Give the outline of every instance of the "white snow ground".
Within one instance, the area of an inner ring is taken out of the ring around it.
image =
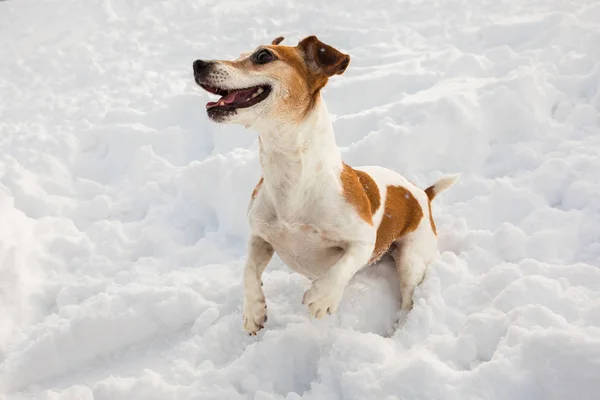
[[[0,2],[0,390],[7,399],[496,399],[597,399],[600,388],[600,5],[597,1],[382,1],[311,2],[303,5],[295,1],[13,0]],[[352,165],[377,164],[393,168],[424,187],[446,173],[463,172],[460,183],[434,201],[441,252],[415,296],[415,306],[402,325],[394,329],[399,296],[395,274],[388,260],[359,274],[347,289],[339,313],[322,321],[312,320],[300,302],[308,282],[274,259],[263,280],[269,306],[269,324],[256,338],[245,335],[241,323],[241,274],[247,230],[245,213],[249,195],[259,175],[256,135],[241,128],[211,124],[204,115],[205,96],[191,80],[191,64],[195,58],[230,58],[282,34],[292,44],[311,33],[353,56],[347,73],[332,80],[325,93],[345,160]]]

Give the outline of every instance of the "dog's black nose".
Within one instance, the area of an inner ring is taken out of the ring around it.
[[[195,74],[201,74],[210,64],[209,62],[202,60],[195,60],[193,64],[193,70]]]

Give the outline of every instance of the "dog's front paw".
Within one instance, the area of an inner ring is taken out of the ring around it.
[[[266,309],[266,305],[265,296],[252,299],[245,296],[244,301],[243,324],[244,329],[251,335],[256,335],[259,330],[263,328],[267,320]]]
[[[329,281],[323,278],[319,278],[312,282],[312,287],[305,292],[302,303],[308,306],[310,312],[315,318],[322,319],[327,314],[333,314],[337,309],[343,293],[343,289],[337,285],[329,283]]]

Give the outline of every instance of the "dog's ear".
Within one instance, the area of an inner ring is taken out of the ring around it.
[[[301,51],[307,66],[312,73],[326,77],[330,77],[337,74],[338,75],[342,74],[348,66],[350,61],[350,56],[342,53],[336,49],[320,41],[317,37],[313,35],[305,38],[299,42],[297,46]]]
[[[283,41],[284,39],[285,38],[281,36],[276,38],[272,41],[271,45],[272,44],[273,45],[277,45]]]

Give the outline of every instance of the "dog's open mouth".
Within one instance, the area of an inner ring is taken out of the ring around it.
[[[228,90],[212,86],[201,84],[200,86],[208,92],[221,96],[219,100],[215,102],[208,102],[206,105],[207,110],[211,110],[215,111],[220,110],[232,110],[250,107],[266,99],[271,90],[271,87],[267,85],[262,85],[244,89]]]

